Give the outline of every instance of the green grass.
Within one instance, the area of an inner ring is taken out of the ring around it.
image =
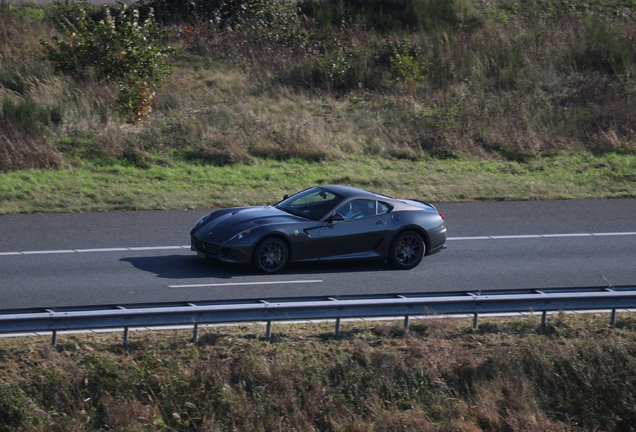
[[[523,200],[601,198],[636,198],[636,156],[610,154],[603,156],[564,156],[538,159],[524,162],[470,159],[431,159],[416,161],[375,158],[322,162],[258,160],[249,165],[238,164],[221,167],[181,162],[170,167],[152,166],[146,169],[115,164],[107,166],[85,164],[81,167],[56,170],[24,170],[0,174],[0,214],[18,213],[185,209],[268,204],[276,202],[283,196],[317,184],[343,184],[356,186],[397,197],[415,198],[435,202],[486,200]]]

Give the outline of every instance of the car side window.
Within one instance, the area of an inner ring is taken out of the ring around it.
[[[393,208],[393,206],[391,206],[388,204],[382,202],[378,202],[378,214],[382,214],[390,212]]]
[[[314,220],[318,220],[324,216],[326,212],[343,200],[342,196],[320,188],[312,188],[299,193],[285,199],[276,205],[279,209]]]
[[[336,212],[342,214],[346,220],[350,220],[375,215],[376,213],[376,201],[372,200],[359,199],[357,200],[353,200],[340,207]]]
[[[326,191],[318,191],[313,193],[302,196],[292,202],[291,207],[299,207],[307,205],[316,204],[328,203],[332,202],[337,199],[337,195]]]

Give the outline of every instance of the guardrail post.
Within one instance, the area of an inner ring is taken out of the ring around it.
[[[541,327],[545,327],[547,323],[547,311],[543,311],[542,314],[542,316]]]
[[[407,314],[404,319],[404,328],[407,333],[409,330],[409,317]]]
[[[271,341],[272,331],[272,321],[267,321],[266,332],[266,339],[268,342]]]
[[[198,323],[196,323],[194,324],[193,335],[193,343],[197,343],[199,338],[198,325]]]
[[[612,309],[611,313],[610,322],[611,325],[614,326],[616,325],[617,315],[616,309]]]
[[[474,313],[473,318],[473,329],[478,329],[478,321],[479,315],[478,313]]]
[[[57,331],[55,330],[52,331],[52,336],[51,345],[54,347],[58,346],[57,345]]]
[[[341,320],[342,319],[338,318],[336,320],[335,334],[335,338],[338,339],[340,338],[341,328]]]
[[[124,348],[128,348],[129,342],[129,327],[124,327],[124,329],[123,344]]]

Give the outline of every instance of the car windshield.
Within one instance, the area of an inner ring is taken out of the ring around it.
[[[320,220],[332,209],[343,200],[343,197],[335,193],[319,187],[316,187],[300,192],[278,203],[276,207],[290,213],[314,220]]]

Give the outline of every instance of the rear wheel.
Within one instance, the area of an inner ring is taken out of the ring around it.
[[[274,273],[283,269],[289,260],[289,249],[283,240],[275,237],[269,237],[260,242],[255,249],[253,259],[253,266],[259,271],[263,273]]]
[[[388,259],[391,264],[397,268],[407,270],[416,267],[421,261],[426,252],[426,245],[421,235],[414,231],[405,231],[398,234],[391,243]]]

